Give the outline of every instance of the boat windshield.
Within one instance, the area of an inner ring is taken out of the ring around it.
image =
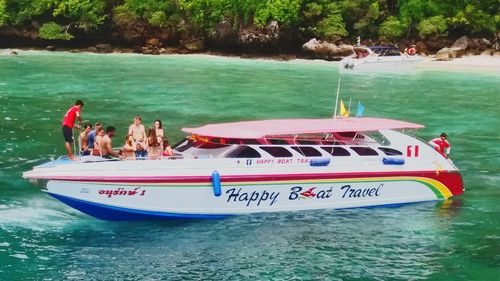
[[[401,55],[400,51],[396,47],[388,46],[373,46],[369,48],[379,56],[399,56]]]

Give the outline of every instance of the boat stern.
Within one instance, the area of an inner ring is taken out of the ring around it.
[[[441,173],[441,174],[437,176],[439,180],[440,181],[446,186],[451,193],[451,196],[457,196],[463,194],[463,193],[465,189],[464,188],[462,176],[458,170],[453,170],[455,171],[449,171],[446,173]]]

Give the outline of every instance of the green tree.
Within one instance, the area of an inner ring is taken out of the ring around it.
[[[399,10],[399,21],[401,26],[403,26],[407,34],[407,37],[411,37],[416,29],[416,25],[426,18],[430,16],[439,15],[439,10],[438,6],[434,0],[398,0]],[[380,28],[380,33],[386,34],[391,32],[387,30],[382,31],[382,25]],[[393,33],[397,33],[395,30]]]
[[[367,0],[339,0],[339,5],[347,31],[352,37],[359,35],[365,38],[376,38],[378,34],[378,28],[381,22],[384,20],[387,13],[386,8],[385,1]]]
[[[298,22],[300,14],[300,9],[302,5],[302,0],[269,0],[261,2],[263,4],[257,5],[254,17],[254,21],[257,26],[261,27],[265,25],[269,22],[273,20],[279,22],[282,26],[287,27],[294,25]]]
[[[110,33],[115,24],[125,37],[126,31],[137,34],[136,38],[166,29],[182,38],[193,36],[213,36],[218,22],[228,21],[234,30],[252,27],[262,28],[272,21],[277,21],[289,38],[310,38],[314,36],[321,39],[334,40],[348,36],[352,39],[360,34],[364,38],[375,39],[379,38],[392,41],[405,37],[411,39],[447,34],[453,38],[463,35],[476,36],[492,36],[500,30],[500,0],[307,0],[0,0],[0,26],[32,29],[35,23],[47,23],[39,33],[47,38],[60,37],[68,38],[69,32],[79,29],[88,32],[100,29]]]
[[[245,14],[246,10],[251,6],[252,1],[247,5],[236,0],[233,2],[230,0],[180,0],[180,9],[184,11],[186,18],[203,33],[208,34],[213,34],[216,24],[224,20],[228,20],[235,26],[239,24],[241,20],[246,21],[251,14]]]
[[[379,21],[378,21],[382,14],[380,10],[380,6],[379,2],[375,1],[369,5],[366,9],[364,9],[365,13],[353,26],[359,35],[364,36],[373,37],[377,35],[377,29],[379,25]]]
[[[123,4],[118,6],[113,9],[113,20],[119,25],[131,25],[144,23],[153,27],[165,27],[169,25],[174,25],[178,20],[178,15],[179,11],[177,1],[173,0],[125,0]]]
[[[69,40],[73,38],[73,36],[68,33],[67,32],[67,28],[65,32],[63,30],[64,28],[60,25],[54,22],[49,22],[42,25],[39,30],[39,37],[43,39],[54,40]]]
[[[8,18],[8,14],[6,10],[6,4],[5,0],[0,0],[0,26],[2,26],[6,23]]]
[[[320,37],[329,40],[336,41],[342,37],[347,35],[347,31],[345,30],[345,26],[340,12],[335,13],[331,13],[325,18],[319,22],[313,32]]]
[[[497,32],[498,28],[498,22],[494,19],[500,12],[500,2],[496,4],[497,8],[496,15],[488,7],[484,7],[481,2],[472,4],[474,3],[471,2],[461,9],[457,10],[457,11],[450,19],[451,24],[455,26],[455,28],[463,27],[467,31],[473,34],[482,33],[493,34]],[[483,4],[488,1],[483,1],[482,0]]]
[[[63,17],[72,23],[77,27],[86,30],[97,27],[103,23],[107,16],[105,12],[106,4],[105,0],[53,0],[52,4],[53,8],[53,12],[52,13],[55,18],[59,17]]]
[[[23,0],[2,0],[5,4],[5,10],[7,14],[8,24],[11,26],[20,26],[32,20],[36,20],[40,16],[45,14],[48,18],[52,16],[49,11],[51,10],[53,0],[41,0],[37,1]]]
[[[325,0],[321,0],[317,1],[310,1],[304,5],[304,8],[302,12],[302,22],[299,31],[308,32],[313,36],[327,40],[335,41],[348,34],[346,28],[342,15],[342,11],[338,4]]]
[[[441,34],[445,32],[446,31],[448,27],[446,19],[441,15],[437,16],[434,16],[423,20],[418,24],[417,28],[421,37],[427,37],[431,35]]]
[[[391,42],[398,39],[399,38],[401,38],[404,33],[406,28],[404,24],[399,21],[399,19],[393,16],[389,16],[381,25],[379,30],[379,34],[382,39],[385,39],[391,41]]]

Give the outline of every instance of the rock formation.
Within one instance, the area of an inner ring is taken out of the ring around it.
[[[335,59],[339,59],[346,56],[353,54],[353,46],[344,44],[338,45],[324,41],[316,40],[318,39],[314,38],[303,44],[302,49],[307,52],[313,55],[313,57],[317,58],[330,60]]]

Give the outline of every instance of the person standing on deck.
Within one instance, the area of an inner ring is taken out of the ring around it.
[[[136,158],[142,159],[146,157],[147,156],[146,135],[145,128],[143,124],[142,125],[142,120],[141,116],[136,116],[134,120],[134,122],[129,128],[128,134],[132,135],[134,139],[134,142],[136,146],[136,149],[135,154]]]
[[[441,133],[440,137],[432,140],[428,143],[432,146],[440,153],[447,158],[449,158],[449,156],[451,149],[451,145],[447,140],[447,134],[445,133]]]
[[[92,128],[92,125],[90,124],[85,124],[84,126],[84,130],[80,133],[79,137],[80,139],[79,140],[81,155],[84,156],[90,155],[90,153],[88,141],[88,136]]]
[[[164,133],[164,129],[163,129],[161,120],[157,119],[154,123],[154,127],[157,138],[157,141],[160,145],[162,149],[163,147]]]
[[[76,159],[75,158],[72,153],[71,147],[71,143],[73,143],[73,133],[72,131],[75,124],[76,117],[81,124],[82,121],[80,112],[84,105],[83,101],[77,100],[74,106],[71,107],[66,113],[63,119],[62,126],[62,130],[65,141],[65,146],[67,153],[68,157],[72,160]],[[79,126],[76,127],[79,128]]]
[[[96,135],[97,137],[97,132],[99,131],[102,126],[102,123],[98,122],[94,124],[96,125],[95,126],[94,130],[90,131],[87,137],[87,142],[88,148],[91,152],[94,148],[94,146]]]

